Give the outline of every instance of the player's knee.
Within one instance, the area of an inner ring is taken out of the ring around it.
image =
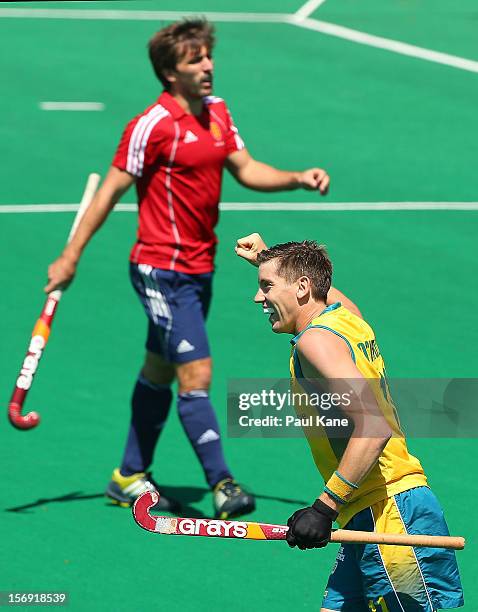
[[[211,358],[205,358],[182,364],[178,364],[176,367],[177,378],[178,378],[179,393],[187,393],[196,390],[203,390],[208,391],[211,381]]]
[[[167,385],[172,383],[175,377],[175,372],[174,365],[164,360],[160,355],[147,351],[142,370],[142,375],[147,381],[157,385]]]

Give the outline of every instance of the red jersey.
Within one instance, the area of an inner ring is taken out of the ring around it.
[[[158,101],[127,124],[113,161],[113,165],[135,176],[139,210],[139,222],[137,240],[130,254],[131,262],[147,264],[163,269],[195,274],[212,272],[217,239],[214,230],[218,220],[218,210],[224,164],[228,155],[245,147],[223,100],[212,96],[204,98],[204,107],[200,117],[186,113],[169,93],[163,92]]]

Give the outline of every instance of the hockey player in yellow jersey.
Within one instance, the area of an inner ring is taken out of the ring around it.
[[[327,430],[305,429],[315,463],[324,480],[324,489],[311,506],[298,510],[289,518],[287,540],[290,546],[302,549],[323,547],[328,543],[334,519],[345,529],[399,533],[449,534],[440,505],[429,487],[420,461],[409,453],[388,386],[384,361],[372,328],[364,321],[358,308],[343,294],[331,286],[332,266],[325,249],[314,241],[294,242],[277,245],[268,249],[258,233],[237,240],[236,253],[259,268],[259,288],[254,299],[268,316],[273,332],[293,335],[290,365],[292,390],[303,397],[326,384],[328,390],[351,389],[348,400],[340,404],[340,413],[351,426],[346,434],[340,436]],[[348,544],[341,547],[324,595],[321,612],[416,612],[455,608],[463,605],[463,594],[454,552],[448,550],[404,547]],[[317,410],[306,401],[295,407],[301,417]]]

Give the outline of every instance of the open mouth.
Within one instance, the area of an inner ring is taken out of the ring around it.
[[[269,320],[271,323],[275,319],[277,319],[277,315],[275,309],[269,305],[263,304],[263,314],[268,315],[269,315]]]

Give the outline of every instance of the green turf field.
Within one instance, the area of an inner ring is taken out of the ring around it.
[[[5,86],[0,101],[0,138],[4,145],[0,206],[78,202],[89,171],[106,172],[124,124],[160,94],[144,51],[147,40],[167,19],[94,19],[91,10],[217,11],[249,14],[232,22],[217,18],[216,93],[226,99],[251,154],[280,167],[297,169],[322,164],[333,176],[328,202],[476,202],[476,127],[477,71],[444,65],[283,23],[251,21],[250,13],[295,13],[301,0],[244,0],[234,6],[227,0],[161,2],[9,3],[0,7],[0,66]],[[2,545],[1,591],[68,591],[71,610],[177,609],[186,611],[317,610],[336,548],[301,553],[280,543],[161,537],[144,532],[134,525],[130,512],[108,505],[102,495],[114,467],[118,464],[128,423],[130,393],[142,360],[145,320],[127,277],[127,260],[137,224],[133,212],[115,212],[84,254],[75,284],[64,296],[27,407],[42,413],[42,424],[31,432],[17,432],[4,420],[0,431],[3,461],[0,518]],[[477,210],[321,211],[320,199],[311,193],[262,194],[247,191],[225,177],[223,202],[317,202],[317,211],[223,211],[217,232],[220,240],[214,300],[209,325],[215,367],[212,397],[224,430],[227,378],[288,376],[288,337],[274,336],[252,300],[256,284],[254,271],[235,258],[232,248],[237,237],[258,230],[270,243],[311,237],[327,244],[335,265],[335,284],[354,299],[375,328],[391,377],[475,377],[478,334],[474,319],[478,305],[476,245]],[[68,233],[73,213],[19,213],[0,214],[3,342],[0,383],[5,410],[35,320],[41,311],[47,265],[60,251]],[[478,60],[475,28],[476,8],[472,1],[328,0],[309,17],[466,59]],[[258,506],[251,519],[280,523],[319,493],[322,485],[303,440],[225,439],[228,459],[238,478],[258,496]],[[444,507],[451,531],[467,537],[468,549],[458,554],[468,612],[478,611],[474,576],[478,570],[472,505],[478,502],[478,488],[471,474],[477,455],[475,439],[410,439]],[[212,500],[174,410],[158,449],[153,471],[165,490],[183,500],[186,516],[210,516]],[[40,101],[102,101],[104,112],[46,112],[39,109]],[[4,9],[88,10],[89,19],[69,19],[35,14],[7,16]]]

